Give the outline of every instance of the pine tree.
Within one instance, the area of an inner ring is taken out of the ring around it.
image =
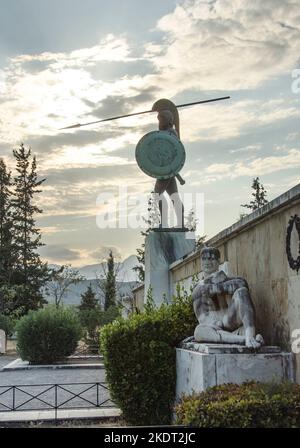
[[[93,310],[100,306],[99,305],[98,301],[96,298],[95,293],[92,288],[90,283],[87,289],[82,295],[81,293],[81,302],[78,308],[79,308],[80,311],[89,310]]]
[[[39,188],[45,179],[38,180],[36,170],[36,157],[31,158],[31,149],[26,150],[23,142],[19,148],[13,151],[16,162],[17,175],[14,179],[14,197],[12,201],[13,209],[14,235],[13,243],[17,258],[13,274],[14,277],[13,282],[17,285],[23,286],[19,290],[16,306],[22,307],[25,313],[31,309],[37,309],[47,302],[43,298],[41,289],[48,277],[48,273],[47,264],[42,262],[36,250],[42,245],[40,231],[36,228],[35,215],[43,212],[40,208],[34,204],[35,195],[41,192]]]
[[[0,281],[1,285],[9,285],[12,270],[13,258],[12,236],[13,232],[13,226],[11,204],[11,173],[7,171],[6,165],[2,159],[0,159]]]
[[[109,254],[107,261],[107,271],[105,281],[104,283],[105,287],[105,293],[104,310],[106,311],[109,307],[117,305],[116,304],[116,275],[115,270],[114,257],[112,252],[110,249]]]
[[[253,179],[252,187],[250,187],[254,190],[252,194],[253,200],[248,204],[242,204],[241,206],[252,210],[253,211],[259,208],[268,203],[267,197],[267,193],[264,187],[260,182],[258,177],[257,177]]]

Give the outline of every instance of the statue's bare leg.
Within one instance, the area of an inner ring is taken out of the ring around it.
[[[182,227],[184,226],[184,207],[183,203],[180,198],[178,191],[177,184],[175,177],[173,177],[166,180],[157,180],[154,189],[154,193],[159,194],[159,208],[161,219],[161,223],[162,227],[168,227],[168,206],[166,198],[163,196],[165,191],[170,197],[172,201],[176,216],[177,226]]]
[[[175,212],[178,227],[183,227],[184,225],[184,206],[182,201],[178,192],[177,183],[175,177],[174,177],[172,178],[171,178],[166,189],[166,191],[170,197],[172,201]]]
[[[233,295],[226,314],[223,319],[223,328],[229,331],[233,331],[243,325],[245,332],[244,342],[247,347],[255,348],[259,348],[264,342],[262,336],[255,334],[255,321],[254,310],[253,306],[248,289],[246,287],[242,287],[237,289]]]
[[[155,184],[154,190],[154,194],[155,193],[159,195],[159,208],[161,220],[161,227],[166,228],[164,227],[168,227],[168,206],[166,198],[164,197],[164,193],[166,190],[170,179],[166,179],[168,180],[157,180]]]
[[[234,344],[238,344],[242,345],[245,344],[245,336],[237,335],[227,331],[225,331],[220,328],[213,326],[208,326],[200,324],[196,327],[194,334],[194,339],[198,342],[204,342],[221,344],[223,343]]]

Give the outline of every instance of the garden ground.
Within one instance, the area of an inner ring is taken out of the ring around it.
[[[71,407],[77,408],[89,407],[89,404],[85,402],[79,397],[74,396],[71,394],[82,394],[83,398],[94,403],[96,395],[96,386],[85,392],[91,386],[78,384],[81,383],[101,383],[106,381],[104,368],[85,368],[81,365],[80,368],[31,368],[30,370],[18,369],[6,371],[2,369],[17,359],[18,356],[15,350],[15,345],[14,341],[8,341],[7,354],[0,356],[0,395],[0,427],[9,426],[52,427],[52,426],[71,427],[91,427],[116,425],[120,426],[119,410],[108,409],[107,411],[103,408],[103,418],[98,418],[102,410],[94,407],[90,409],[82,409],[79,411],[70,411]],[[31,399],[30,394],[35,395],[41,393],[40,398],[48,403],[54,404],[54,389],[43,392],[44,388],[37,386],[43,384],[65,384],[72,383],[72,386],[66,387],[67,391],[59,388],[58,393],[58,402],[60,403],[71,398],[71,402],[65,406],[70,409],[63,409],[58,412],[59,421],[52,421],[55,410],[41,411],[45,405],[37,399]],[[27,411],[17,412],[9,411],[4,413],[5,408],[2,404],[11,406],[12,395],[12,391],[5,392],[5,386],[21,386],[26,384],[26,387],[21,387],[15,391],[15,400],[17,405],[22,403],[28,400],[28,403],[21,407]],[[109,392],[99,386],[98,397],[100,402],[109,398]],[[23,422],[19,421],[11,422],[15,414],[18,420],[20,417],[33,420],[42,419],[45,415],[47,421],[31,421]],[[69,417],[75,414],[77,417],[70,421],[64,419],[64,415]],[[91,418],[86,419],[90,414]],[[70,394],[68,390],[72,391]]]

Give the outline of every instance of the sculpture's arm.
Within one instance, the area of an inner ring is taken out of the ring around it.
[[[192,294],[194,312],[200,324],[202,315],[203,317],[209,310],[209,303],[211,299],[219,294],[223,294],[222,284],[205,284],[201,281],[195,288]]]
[[[237,289],[244,287],[248,289],[249,289],[248,283],[247,282],[244,278],[240,277],[234,277],[230,278],[227,278],[227,280],[223,282],[223,289],[225,294],[228,294],[233,295]]]

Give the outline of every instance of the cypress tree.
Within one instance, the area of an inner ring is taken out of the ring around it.
[[[10,282],[13,260],[13,251],[12,242],[13,226],[12,221],[11,198],[11,173],[7,171],[6,165],[2,159],[0,159],[0,281],[1,285],[8,285]]]
[[[109,307],[117,305],[116,304],[116,280],[115,267],[113,254],[111,250],[110,249],[109,255],[107,261],[107,271],[105,281],[105,295],[104,310],[106,311]]]
[[[37,309],[47,302],[42,297],[41,289],[48,277],[48,273],[47,264],[42,262],[36,250],[42,245],[40,231],[36,226],[35,215],[43,212],[38,206],[34,204],[35,195],[41,192],[39,188],[45,179],[37,180],[36,163],[36,157],[31,158],[31,149],[26,150],[23,142],[19,148],[13,151],[16,162],[17,175],[14,179],[14,197],[12,202],[13,206],[14,238],[14,249],[17,255],[17,259],[14,268],[13,276],[14,283],[19,286],[16,307],[22,307],[24,313],[31,309]]]
[[[82,295],[81,293],[81,302],[78,308],[79,308],[80,311],[89,310],[93,310],[97,308],[99,306],[98,301],[95,296],[95,293],[92,288],[90,283],[87,289]]]

